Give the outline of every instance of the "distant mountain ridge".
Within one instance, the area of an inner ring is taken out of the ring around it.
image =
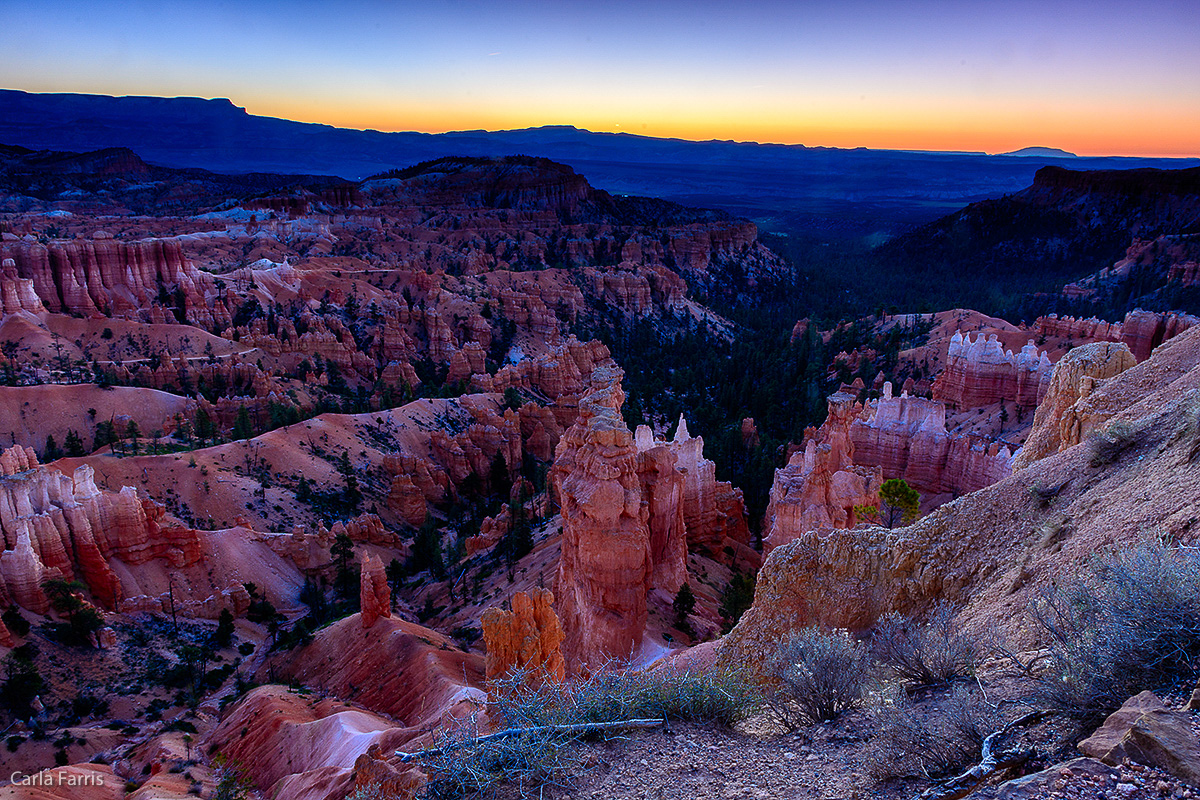
[[[1076,154],[1057,148],[1034,146],[1022,148],[1018,150],[1000,154],[1006,156],[1029,157],[1060,158],[1079,158]]]
[[[140,97],[70,94],[39,94],[0,89],[0,143],[39,149],[82,152],[118,147],[131,148],[149,163],[230,173],[270,172],[336,175],[350,180],[447,156],[499,156],[517,154],[541,156],[571,165],[594,185],[612,193],[655,196],[694,206],[719,207],[783,230],[804,227],[866,233],[881,227],[895,230],[928,221],[972,201],[1019,191],[1031,184],[1037,167],[1066,158],[1076,168],[1183,167],[1200,164],[1200,159],[1073,158],[1068,155],[1017,158],[985,155],[828,148],[737,142],[663,139],[624,133],[596,133],[564,125],[506,131],[464,131],[440,134],[363,131],[252,115],[226,99]]]

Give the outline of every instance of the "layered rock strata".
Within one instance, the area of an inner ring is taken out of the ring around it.
[[[29,448],[9,448],[0,457],[0,524],[5,550],[0,556],[0,602],[13,602],[42,614],[49,608],[41,583],[51,577],[83,581],[101,606],[115,610],[122,597],[121,583],[108,563],[113,558],[134,566],[159,557],[178,568],[195,563],[201,556],[199,538],[194,530],[160,525],[165,509],[152,501],[139,499],[136,490],[129,486],[116,493],[98,490],[91,466],[80,465],[71,477],[37,464],[36,457]]]
[[[1047,355],[1031,340],[1017,353],[1005,350],[996,334],[980,334],[974,337],[956,332],[950,342],[946,365],[932,385],[933,398],[944,402],[948,407],[961,410],[989,405],[1004,400],[1012,402],[1022,409],[1032,410],[1043,396],[1051,375],[1052,365]]]
[[[881,467],[884,478],[902,478],[923,493],[960,495],[975,491],[1003,479],[1011,473],[1013,457],[1007,446],[978,436],[953,436],[946,431],[946,407],[942,402],[907,395],[893,396],[891,383],[884,383],[881,397],[865,406],[863,413],[850,424],[850,437],[854,445],[853,460],[857,465]]]

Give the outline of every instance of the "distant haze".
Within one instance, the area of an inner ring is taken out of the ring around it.
[[[585,2],[311,2],[304,0],[249,2],[67,0],[52,4],[6,4],[0,29],[0,74],[7,88],[49,92],[225,97],[257,114],[349,127],[433,132],[569,124],[593,130],[700,139],[712,138],[825,146],[1008,153],[1029,147],[1058,148],[1082,155],[1200,156],[1200,4],[1186,0],[1059,0],[971,2],[967,0],[718,3],[714,0]]]

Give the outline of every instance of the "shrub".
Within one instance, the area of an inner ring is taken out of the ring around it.
[[[953,620],[953,611],[949,605],[938,603],[923,624],[893,612],[881,617],[871,638],[871,649],[874,656],[903,681],[920,686],[938,685],[959,677],[972,675],[980,648],[978,642],[973,638],[959,632]]]
[[[858,705],[862,698],[864,681],[870,665],[867,650],[843,631],[825,631],[814,627],[798,631],[782,644],[769,665],[769,674],[778,681],[777,688],[771,699],[770,705],[774,715],[790,727],[834,719],[842,712]]]
[[[1137,432],[1130,423],[1122,421],[1110,423],[1104,430],[1096,431],[1089,435],[1089,462],[1092,467],[1101,467],[1111,464],[1119,459],[1124,451],[1136,442]]]
[[[1033,616],[1048,637],[1047,667],[1040,672],[1037,698],[1046,706],[1085,719],[1098,718],[1114,710],[1130,696],[1192,675],[1200,653],[1200,551],[1175,549],[1159,541],[1149,541],[1095,558],[1084,576],[1067,586],[1049,588],[1032,608]]]
[[[19,637],[23,637],[27,636],[30,630],[31,626],[30,622],[24,618],[17,606],[14,605],[5,610],[0,618],[8,629],[15,635]]]
[[[999,727],[998,715],[963,685],[957,685],[949,695],[917,706],[908,701],[906,692],[902,692],[890,703],[877,707],[872,714],[876,733],[865,753],[868,773],[878,781],[904,777],[921,777],[936,778],[954,773],[979,760],[984,738]]]
[[[544,727],[649,718],[691,720],[729,724],[748,715],[758,704],[757,692],[741,673],[729,671],[700,673],[663,670],[634,672],[605,669],[570,687],[520,670],[491,685],[488,714],[497,728],[523,728],[520,734],[481,742],[473,719],[465,721],[458,728],[437,734],[434,744],[443,750],[423,757],[422,764],[431,777],[427,790],[429,797],[446,798],[488,793],[503,780],[523,790],[557,780],[558,776],[569,773],[572,756],[568,745],[585,737],[582,731],[548,730]]]

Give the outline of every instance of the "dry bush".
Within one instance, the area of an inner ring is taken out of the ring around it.
[[[1098,718],[1120,706],[1127,698],[1146,689],[1157,688],[1183,678],[1192,678],[1200,662],[1200,550],[1172,548],[1154,539],[1093,560],[1087,573],[1070,586],[1049,588],[1031,610],[1048,639],[1048,667],[1040,673],[1037,699],[1047,707],[1083,718]]]
[[[966,686],[956,685],[948,696],[915,705],[911,703],[906,692],[900,692],[892,702],[878,707],[873,712],[876,734],[867,748],[866,759],[868,773],[877,781],[903,777],[937,778],[956,773],[979,760],[984,739],[1000,726],[999,715]]]
[[[547,678],[518,671],[490,685],[488,715],[497,729],[523,729],[520,734],[481,742],[473,719],[453,730],[438,734],[433,745],[443,751],[421,758],[423,767],[431,776],[426,795],[439,800],[446,798],[488,796],[502,783],[516,787],[522,794],[532,788],[554,784],[575,771],[573,749],[566,746],[587,737],[582,731],[545,730],[545,726],[572,725],[640,719],[675,719],[731,724],[755,711],[761,702],[755,685],[738,671],[625,671],[615,668],[601,670],[575,684],[561,684]]]
[[[938,603],[923,623],[904,617],[893,611],[879,620],[871,638],[871,649],[873,656],[905,682],[919,686],[929,686],[942,684],[955,678],[972,675],[981,647],[977,639],[960,632],[954,622],[954,611],[948,604]]]
[[[1118,421],[1110,424],[1102,430],[1095,431],[1089,435],[1089,462],[1092,467],[1102,467],[1113,463],[1118,460],[1125,451],[1137,441],[1137,432],[1133,425],[1124,421]]]
[[[554,731],[536,730],[505,738],[480,741],[481,734],[473,718],[461,722],[455,729],[435,733],[433,747],[442,749],[421,759],[421,765],[430,777],[423,796],[432,800],[448,800],[467,797],[491,797],[502,783],[516,787],[523,794],[532,788],[555,784],[556,775],[569,773],[573,764],[571,751],[564,747],[570,738]]]
[[[769,675],[777,681],[775,690],[769,699],[770,710],[779,721],[792,728],[815,722],[835,719],[842,712],[858,705],[861,701],[870,661],[866,648],[843,631],[827,631],[812,627],[798,631],[782,644],[769,665]]]

